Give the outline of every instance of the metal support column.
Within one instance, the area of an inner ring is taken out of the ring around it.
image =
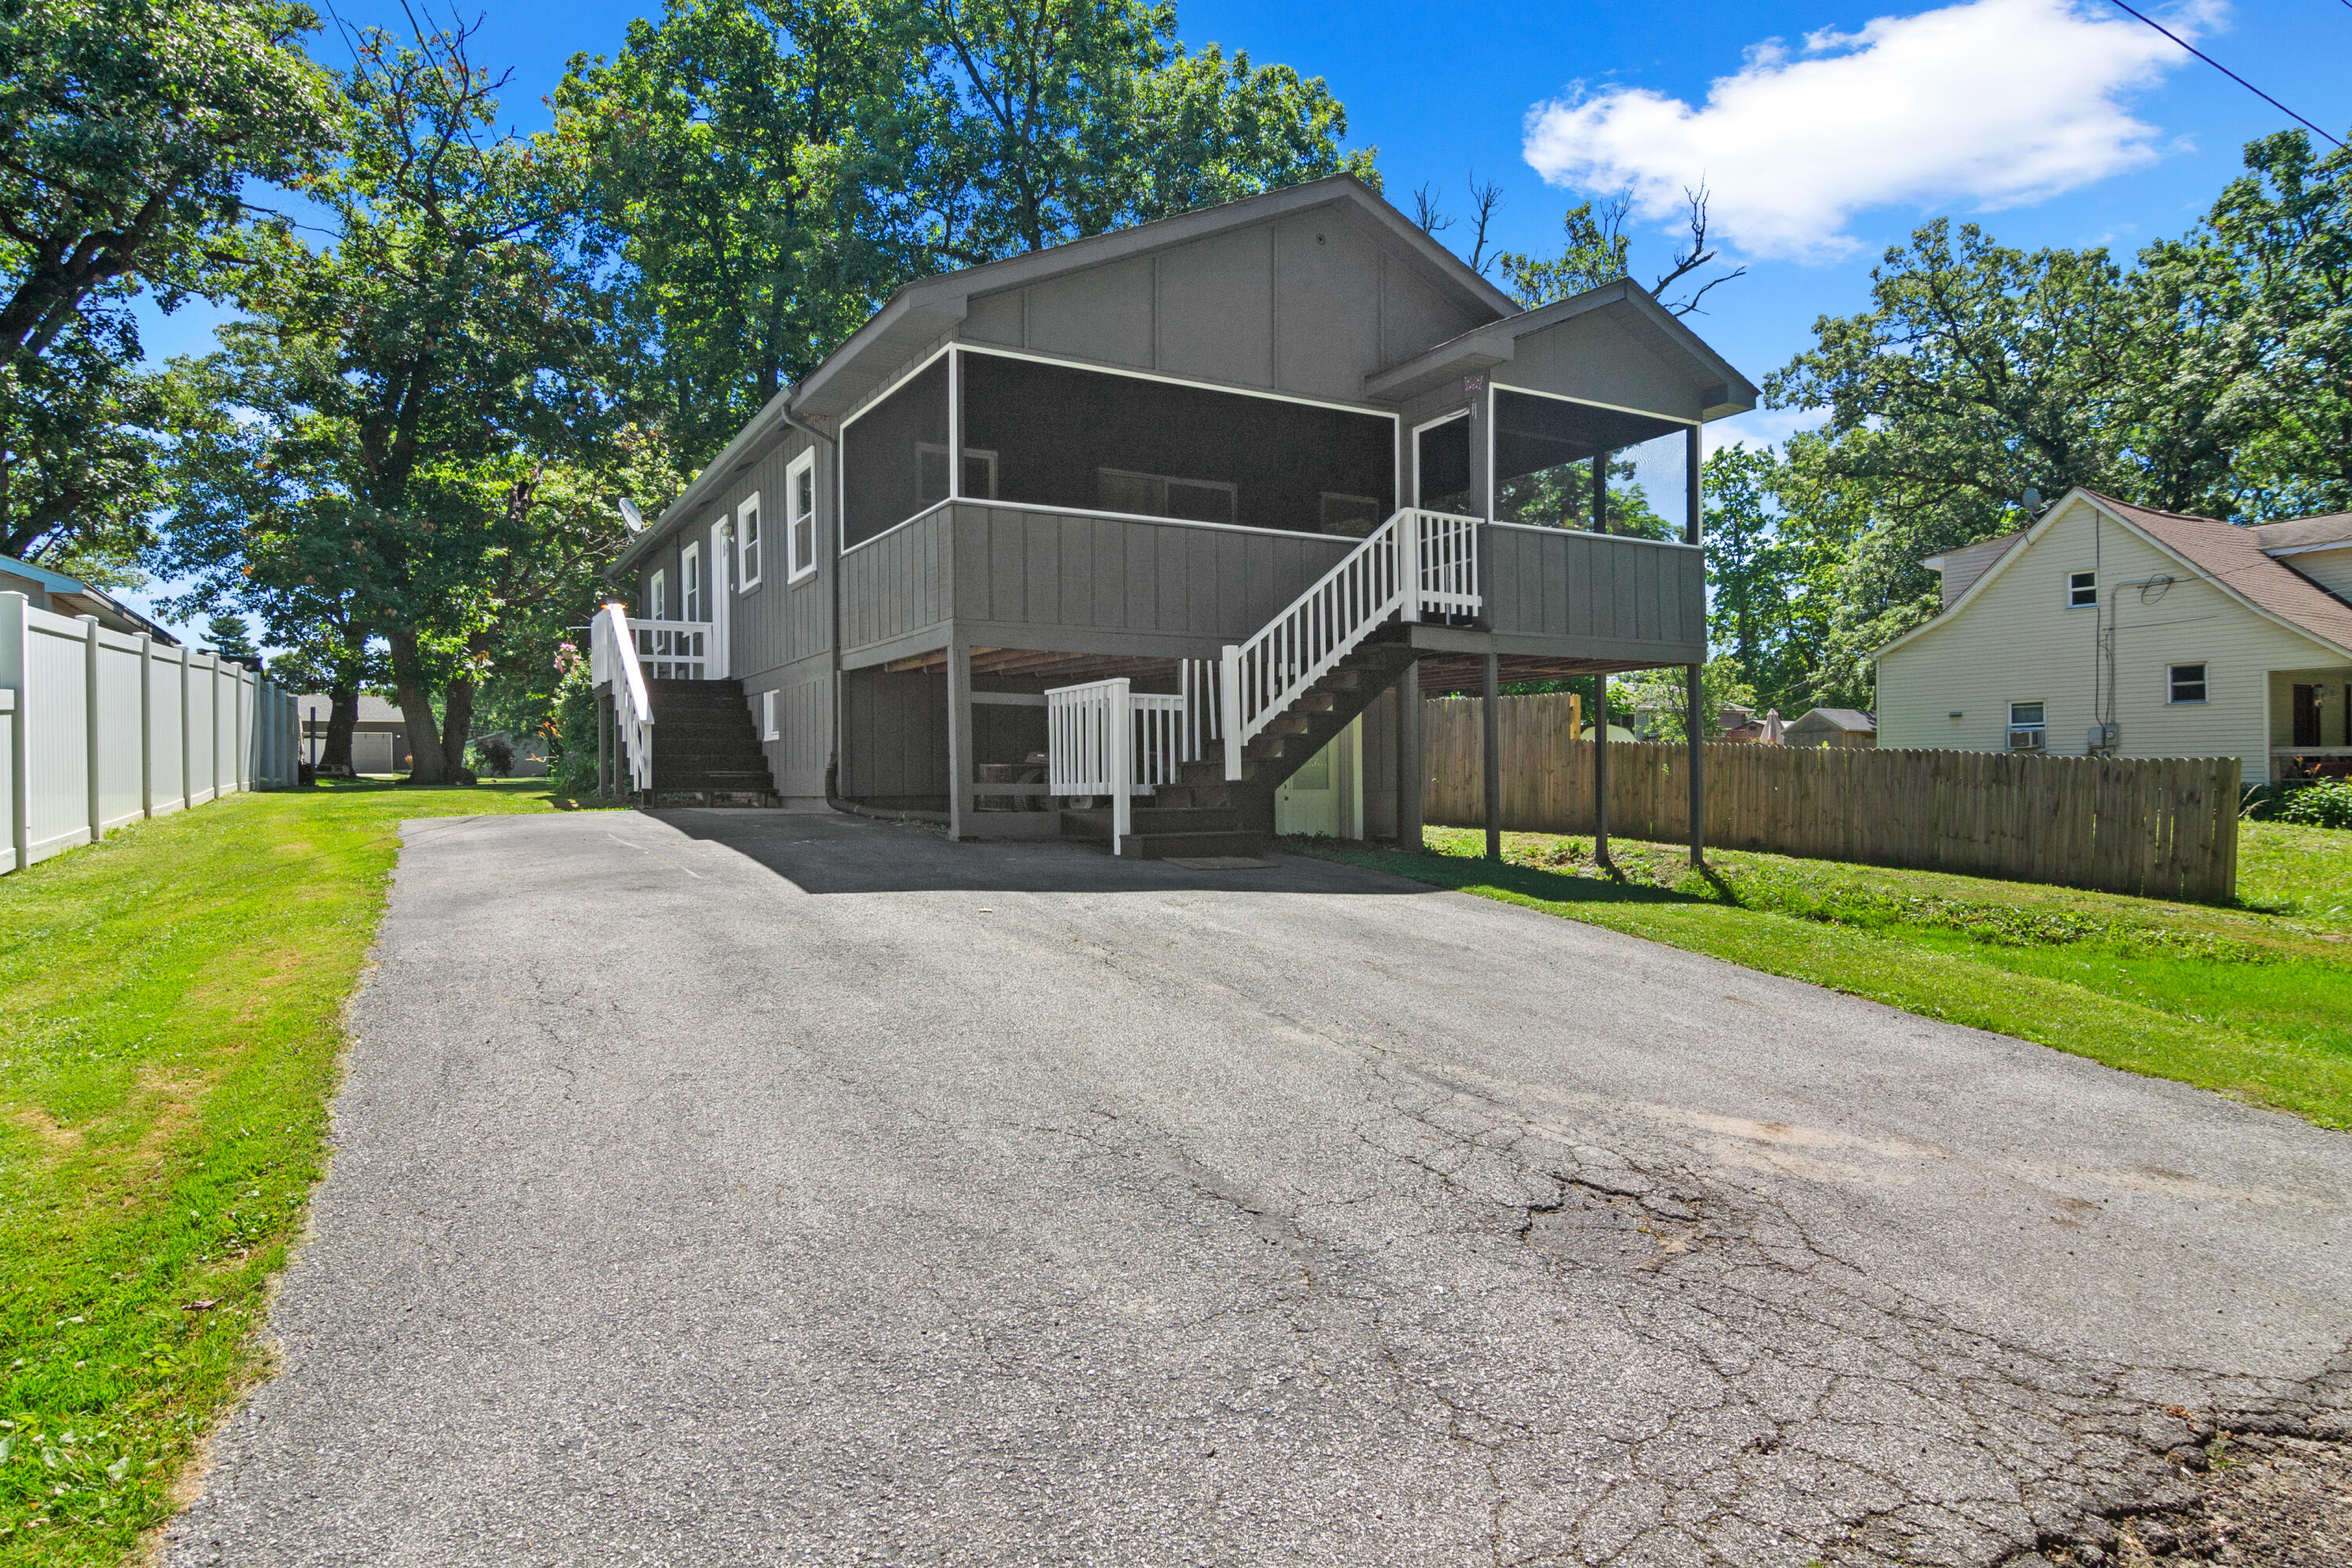
[[[1491,860],[1501,860],[1501,776],[1499,727],[1499,664],[1497,656],[1489,650],[1484,657],[1483,721],[1483,816],[1486,831],[1486,857]]]

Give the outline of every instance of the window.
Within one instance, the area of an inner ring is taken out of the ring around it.
[[[2069,574],[2068,607],[2096,607],[2098,598],[2095,572],[2078,572]]]
[[[761,506],[760,495],[755,491],[739,508],[736,514],[737,574],[740,586],[745,590],[758,585],[761,578]]]
[[[1319,494],[1319,529],[1322,532],[1360,538],[1367,536],[1376,529],[1381,521],[1379,500],[1375,498],[1324,491]]]
[[[2046,737],[2046,707],[2043,701],[2012,701],[2009,707],[2008,745],[2011,750],[2040,751],[2044,747]]]
[[[700,577],[699,545],[688,542],[680,550],[681,617],[686,622],[698,622],[703,619]]]
[[[773,688],[762,692],[761,700],[761,741],[772,742],[779,738],[776,720],[777,692]]]
[[[1229,481],[1187,479],[1107,468],[1097,468],[1097,501],[1103,510],[1195,521],[1231,523],[1237,520],[1238,486]]]
[[[790,578],[796,581],[812,574],[815,568],[814,541],[816,489],[814,451],[810,449],[795,459],[788,471],[788,568]]]
[[[2168,701],[2172,703],[2204,703],[2208,697],[2207,667],[2204,663],[2172,665],[2168,672]]]
[[[648,618],[658,621],[667,619],[667,574],[665,570],[656,570],[651,575],[648,589]]]
[[[947,449],[945,444],[920,443],[918,447],[919,463],[919,499],[925,507],[947,499]],[[997,452],[966,447],[961,497],[971,499],[995,499],[996,492]]]

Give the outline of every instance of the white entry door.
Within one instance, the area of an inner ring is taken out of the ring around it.
[[[712,629],[706,669],[706,679],[721,679],[729,678],[731,633],[731,604],[734,594],[734,569],[730,524],[724,520],[710,526],[709,561]]]
[[[1277,833],[1346,838],[1361,837],[1360,772],[1361,721],[1360,716],[1278,788],[1276,798],[1276,826]]]

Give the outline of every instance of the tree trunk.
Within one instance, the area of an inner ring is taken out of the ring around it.
[[[404,629],[387,634],[395,686],[412,759],[411,782],[421,785],[448,783],[450,776],[440,734],[430,706],[430,688],[415,632]]]
[[[322,773],[339,769],[346,774],[353,771],[352,745],[359,708],[360,688],[356,679],[339,677],[330,689],[331,703],[322,750],[316,760]]]
[[[445,690],[442,737],[444,776],[451,782],[476,783],[474,773],[466,763],[465,752],[469,741],[477,682],[469,674],[453,678]]]

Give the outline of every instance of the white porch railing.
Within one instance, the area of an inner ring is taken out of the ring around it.
[[[625,623],[640,666],[651,679],[702,679],[710,678],[715,633],[714,623],[629,618]]]
[[[1481,607],[1476,559],[1478,519],[1402,508],[1245,643],[1223,649],[1221,728],[1228,780],[1242,777],[1243,748],[1377,628],[1394,618],[1418,620],[1428,615],[1473,615]]]
[[[1135,693],[1125,677],[1046,691],[1048,731],[1048,793],[1056,796],[1106,796],[1112,816],[1112,853],[1120,855],[1124,839],[1132,832],[1132,801],[1180,778],[1191,720],[1185,693]]]
[[[653,780],[653,714],[638,647],[636,627],[662,628],[667,623],[631,622],[619,604],[608,603],[602,607],[592,624],[591,671],[593,686],[611,693],[615,735],[623,748],[634,790],[650,790]]]

